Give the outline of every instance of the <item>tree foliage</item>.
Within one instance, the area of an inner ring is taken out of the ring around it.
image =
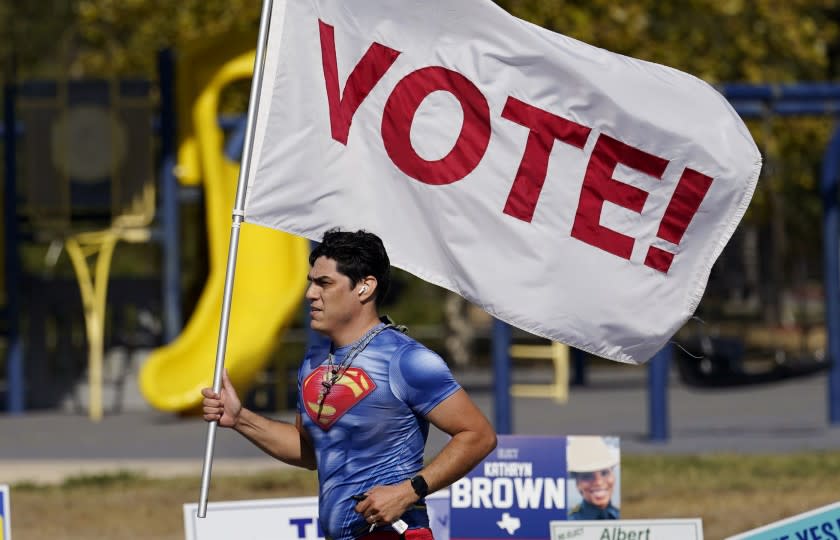
[[[709,82],[738,81],[755,82],[829,79],[836,69],[833,62],[838,44],[838,18],[840,3],[836,0],[685,0],[680,2],[589,0],[495,0],[502,7],[514,15],[544,27],[608,50],[685,70]],[[112,74],[154,74],[154,51],[166,47],[176,47],[197,38],[211,38],[231,31],[256,30],[261,8],[259,0],[180,0],[174,3],[157,0],[39,0],[35,2],[0,1],[0,20],[5,21],[0,49],[5,59],[15,52],[21,73],[63,67],[77,76]]]
[[[61,60],[61,52],[70,50],[65,39],[71,34],[67,31],[73,24],[75,17],[72,6],[65,0],[41,0],[37,2],[21,2],[14,0],[0,0],[0,61],[3,67],[3,76],[8,79],[15,76],[15,72],[29,76],[50,72]]]
[[[827,81],[838,73],[840,50],[840,0],[684,0],[677,2],[649,0],[495,0],[503,9],[528,21],[598,47],[686,71],[714,84],[726,82],[770,83]],[[235,31],[252,31],[256,35],[261,6],[260,0],[40,0],[31,2],[0,0],[0,53],[7,77],[14,65],[18,77],[43,76],[155,76],[155,52],[161,48],[182,46],[197,38],[211,39]],[[765,157],[763,177],[748,216],[753,223],[783,222],[775,241],[791,254],[819,250],[819,200],[815,193],[822,151],[833,127],[831,118],[790,119],[770,117],[747,122]],[[785,241],[781,234],[791,235],[796,241]]]
[[[713,84],[724,82],[774,83],[830,80],[838,70],[840,45],[840,0],[685,0],[677,3],[654,0],[496,0],[497,4],[514,15],[554,31],[615,52],[667,65],[693,74]],[[0,5],[0,58],[4,59],[7,77],[13,65],[19,77],[42,75],[79,77],[125,75],[155,77],[155,51],[168,47],[178,47],[199,38],[208,39],[235,31],[253,31],[256,36],[261,6],[259,0],[47,0],[24,2],[1,0]],[[826,121],[792,122],[777,119],[749,124],[770,163],[793,156],[797,170],[785,173],[797,189],[813,189],[815,183],[814,166],[829,131]],[[758,194],[756,208],[761,211],[763,195]]]
[[[837,15],[838,3],[834,0],[686,0],[679,2],[662,2],[655,0],[637,0],[630,2],[616,2],[609,0],[497,0],[499,4],[513,14],[542,26],[611,51],[663,64],[689,72],[711,83],[737,81],[754,83],[825,79],[830,74],[831,52],[838,35]]]

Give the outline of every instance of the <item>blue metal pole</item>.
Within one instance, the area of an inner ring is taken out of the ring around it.
[[[574,374],[572,384],[576,386],[585,386],[587,382],[587,372],[586,359],[587,353],[577,348],[571,348],[571,352],[572,362],[574,366]]]
[[[830,424],[840,424],[840,255],[838,254],[840,235],[838,231],[838,176],[840,172],[840,126],[835,131],[824,154],[821,183],[821,194],[823,206],[824,269],[826,326],[828,341],[828,358],[831,364],[828,380],[828,414]]]
[[[729,102],[737,113],[743,117],[750,117],[755,118],[764,116],[770,113],[777,116],[813,116],[836,115],[840,114],[840,100],[821,100],[773,101],[734,99]]]
[[[165,49],[158,54],[158,66],[161,102],[160,108],[161,166],[161,218],[163,254],[162,298],[163,308],[163,338],[166,343],[173,341],[181,331],[182,322],[180,277],[181,273],[180,254],[180,223],[177,180],[175,173],[177,144],[176,139],[175,72],[174,54],[171,49]]]
[[[736,99],[788,100],[815,100],[836,99],[840,98],[840,84],[833,83],[772,84],[756,84],[730,83],[722,86],[722,92],[729,100]]]
[[[7,412],[11,414],[22,414],[25,406],[25,380],[23,362],[23,348],[19,328],[20,305],[19,298],[20,275],[16,177],[16,143],[17,135],[14,103],[17,88],[12,84],[6,84],[4,91],[4,152],[5,174],[3,206],[4,212],[4,264],[8,327],[7,376]]]
[[[648,368],[649,423],[649,439],[653,442],[666,442],[669,438],[668,391],[669,366],[672,353],[672,344],[667,344],[650,360]]]
[[[495,426],[498,434],[508,434],[512,433],[511,405],[510,392],[511,381],[509,352],[512,332],[510,326],[506,323],[494,318],[492,337],[492,353],[494,368],[495,414]]]

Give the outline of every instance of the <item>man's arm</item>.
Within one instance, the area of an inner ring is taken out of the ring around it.
[[[420,472],[428,484],[430,493],[447,487],[468,473],[496,447],[497,441],[495,431],[488,420],[469,397],[465,390],[460,389],[433,409],[427,417],[432,424],[452,437],[437,456]]]
[[[243,408],[234,429],[262,450],[273,457],[286,463],[312,470],[316,469],[316,462],[315,455],[307,434],[303,431],[300,413],[296,417],[295,425],[266,418],[247,409]]]
[[[316,461],[313,448],[307,433],[303,428],[300,414],[297,414],[295,425],[266,418],[242,406],[239,398],[225,370],[223,374],[221,393],[215,393],[212,388],[202,389],[204,418],[207,421],[218,421],[221,427],[233,428],[269,455],[286,463],[312,470],[316,468]]]
[[[427,416],[428,421],[452,437],[440,452],[420,473],[428,484],[430,493],[449,486],[469,472],[496,447],[496,433],[487,419],[470,398],[464,389],[460,389],[435,407]],[[356,505],[356,510],[367,517],[371,516],[368,522],[390,523],[397,519],[419,499],[408,480],[399,484],[388,486],[377,486],[368,491],[366,499]]]

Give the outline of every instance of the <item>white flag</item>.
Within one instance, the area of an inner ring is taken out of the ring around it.
[[[274,0],[245,205],[246,221],[319,240],[327,228],[365,229],[382,237],[394,265],[457,293],[513,326],[615,360],[639,364],[654,355],[697,309],[713,265],[746,210],[759,174],[762,159],[746,127],[724,98],[705,82],[677,70],[605,51],[514,18],[488,0]]]

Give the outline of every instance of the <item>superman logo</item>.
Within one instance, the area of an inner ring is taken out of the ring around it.
[[[363,369],[355,368],[347,369],[343,374],[331,387],[322,404],[320,397],[323,387],[322,383],[328,373],[328,368],[324,365],[315,370],[304,380],[302,392],[306,411],[309,417],[319,426],[326,431],[347,412],[375,389],[376,385]]]

